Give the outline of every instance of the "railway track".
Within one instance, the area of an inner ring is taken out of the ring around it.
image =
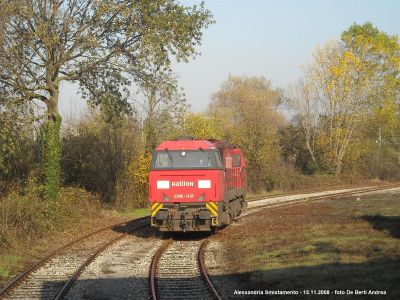
[[[312,189],[306,191],[302,190],[293,192],[281,193],[271,195],[265,194],[267,195],[260,195],[256,196],[246,197],[246,200],[248,203],[255,202],[266,199],[272,199],[284,197],[289,196],[308,195],[309,194],[324,193],[325,191],[326,190],[316,189]],[[336,188],[331,190],[332,192],[344,190],[359,190],[373,188],[381,189],[379,188],[385,189],[393,187],[399,187],[400,183],[398,181],[397,183],[378,185],[380,186],[353,187],[355,186],[344,186],[340,188]]]
[[[82,272],[97,257],[112,245],[123,239],[131,232],[149,225],[151,219],[147,216],[130,222],[124,222],[106,227],[79,238],[53,252],[27,271],[18,277],[0,292],[0,299],[61,299],[66,298],[74,299],[74,293],[68,294]],[[221,299],[208,276],[203,257],[207,238],[191,240],[171,240],[165,241],[155,254],[151,262],[150,281],[150,291],[142,292],[143,297],[136,297],[146,299],[151,295],[155,299]],[[295,205],[311,201],[319,201],[367,193],[399,187],[398,185],[390,185],[312,193],[312,194],[291,195],[275,196],[256,200],[249,203],[250,208],[239,217],[242,217],[269,208]],[[159,246],[150,241],[148,250],[136,250],[138,256],[143,258],[142,270],[146,270],[150,264],[151,257]],[[120,249],[113,252],[114,257],[123,257],[119,253],[127,250]],[[149,252],[151,246],[154,251]],[[142,274],[141,278],[148,276]],[[83,289],[77,287],[76,290]]]
[[[279,196],[274,196],[262,199],[253,200],[248,203],[248,210],[241,214],[239,217],[240,218],[244,217],[248,215],[253,214],[264,209],[285,206],[290,206],[295,205],[306,202],[315,201],[321,201],[329,199],[334,199],[357,195],[400,187],[398,183],[396,184],[391,184],[379,186],[356,188],[339,190],[335,190],[327,192],[321,192],[301,194],[290,194]]]
[[[178,241],[171,240],[165,241],[155,254],[151,264],[150,277],[150,287],[153,300],[165,299],[222,299],[209,277],[204,261],[204,250],[206,246],[207,238],[202,240]],[[350,189],[328,192],[320,192],[309,194],[277,196],[256,201],[254,201],[253,207],[239,217],[241,217],[258,212],[267,208],[275,209],[283,206],[288,207],[312,201],[324,201],[327,199],[333,199],[384,190],[392,188],[398,188],[400,185],[385,185],[385,186]]]
[[[113,244],[127,236],[130,233],[139,229],[150,225],[150,221],[149,217],[144,217],[139,219],[127,222],[118,223],[101,229],[81,237],[67,244],[53,252],[18,277],[3,289],[0,293],[0,299],[62,299],[67,293],[86,266],[87,266],[101,253]]]
[[[153,300],[170,299],[222,299],[213,285],[208,275],[204,260],[204,251],[207,241],[205,238],[200,240],[180,241],[167,240],[159,249],[154,256],[151,264],[150,275],[150,287]]]

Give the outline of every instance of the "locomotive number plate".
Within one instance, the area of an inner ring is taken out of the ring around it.
[[[189,199],[194,198],[194,194],[174,194],[174,199]]]

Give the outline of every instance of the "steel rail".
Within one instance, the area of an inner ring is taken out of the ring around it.
[[[289,207],[294,206],[300,204],[316,202],[321,201],[326,201],[326,199],[331,199],[331,200],[344,197],[366,193],[377,191],[385,190],[393,188],[400,188],[398,184],[396,185],[390,185],[377,187],[373,187],[364,189],[359,189],[355,191],[348,191],[339,193],[324,195],[304,197],[304,198],[283,201],[278,203],[268,203],[261,205],[249,208],[241,214],[236,218],[238,219],[252,215],[260,212],[266,209],[278,209],[284,207]],[[271,199],[269,198],[257,200],[259,201]]]
[[[24,279],[28,278],[31,273],[38,269],[53,258],[65,250],[78,243],[79,242],[94,236],[97,234],[105,231],[119,226],[126,225],[133,222],[139,222],[143,220],[149,220],[149,216],[145,216],[137,219],[121,222],[104,227],[89,233],[78,238],[72,241],[53,251],[35,264],[26,271],[20,274],[0,291],[0,300],[4,297],[21,283]]]
[[[205,281],[207,286],[213,297],[214,298],[218,300],[222,300],[222,299],[217,291],[214,286],[209,276],[208,275],[207,269],[204,260],[204,250],[207,244],[208,244],[208,240],[205,240],[201,245],[199,249],[197,257],[199,266],[200,267],[200,271],[204,281]]]
[[[150,285],[151,295],[153,300],[157,300],[158,298],[157,285],[157,267],[159,260],[164,252],[172,242],[172,238],[163,243],[154,255],[150,266],[150,275],[149,273],[150,279]]]
[[[0,299],[2,298],[16,287],[20,283],[25,279],[33,272],[42,266],[51,259],[73,245],[81,241],[96,235],[97,234],[112,228],[143,220],[149,219],[149,215],[135,220],[130,220],[107,226],[80,237],[70,242],[55,250],[17,277],[0,291]],[[307,201],[313,201],[322,200],[328,198],[335,198],[348,196],[393,188],[399,187],[399,184],[390,184],[371,187],[364,189],[358,189],[354,191],[350,191],[326,195],[314,196],[306,197],[302,199],[298,199],[279,203],[271,203],[248,209],[248,211],[255,210],[261,208],[273,207],[285,205],[293,205],[306,202]],[[269,197],[259,199],[255,199],[249,202],[255,202],[263,200],[274,199],[274,198],[295,195],[297,193],[289,193],[291,194],[276,195]],[[153,291],[153,284],[152,287],[152,293],[153,297],[156,296],[156,290]],[[151,277],[155,288],[155,278]],[[163,250],[159,255],[161,256]],[[154,268],[154,275],[156,271]]]
[[[392,185],[374,187],[369,187],[364,189],[360,189],[349,191],[344,192],[332,193],[324,195],[318,195],[314,196],[312,195],[308,196],[305,193],[303,198],[291,200],[283,201],[279,203],[269,203],[262,205],[252,207],[247,209],[249,211],[261,208],[264,208],[287,204],[296,203],[302,203],[306,201],[322,200],[324,199],[331,198],[331,199],[344,197],[354,195],[366,193],[383,190],[400,187],[400,184]],[[296,194],[291,195],[287,195],[270,197],[256,200],[250,202],[255,202],[264,200],[268,200],[280,197],[291,196],[295,196]]]
[[[58,293],[55,298],[55,300],[59,300],[63,299],[70,289],[75,281],[76,281],[84,269],[100,254],[111,245],[124,238],[130,233],[150,225],[150,222],[145,222],[147,223],[139,225],[123,233],[119,236],[105,243],[98,248],[91,256],[87,258],[75,272],[64,285],[62,288]]]
[[[317,189],[313,190],[306,190],[308,191],[302,190],[280,194],[270,195],[264,195],[254,196],[246,198],[246,202],[250,203],[266,199],[270,199],[289,196],[292,196],[300,194],[305,194],[318,193],[326,191],[326,189]],[[400,183],[391,183],[393,184],[388,184],[373,186],[368,186],[365,188],[372,188],[387,189],[393,187],[399,187]],[[332,188],[332,191],[338,190],[349,189],[355,189],[362,190],[363,187],[345,186],[341,186],[343,187],[336,187]]]

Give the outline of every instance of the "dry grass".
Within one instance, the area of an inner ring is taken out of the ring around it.
[[[94,196],[83,190],[75,188],[61,188],[57,202],[45,202],[41,200],[40,193],[40,187],[34,183],[30,183],[24,194],[15,191],[11,192],[0,200],[0,283],[10,276],[23,269],[26,264],[31,260],[41,256],[44,250],[50,247],[44,241],[49,241],[53,235],[62,238],[73,224],[78,227],[87,221],[87,219],[97,219],[101,214],[101,208],[100,201]]]
[[[32,180],[27,186],[23,193],[17,189],[0,198],[0,288],[12,276],[26,268],[39,258],[63,244],[81,235],[102,227],[120,222],[124,220],[133,219],[149,214],[149,208],[124,211],[118,211],[102,206],[99,198],[82,189],[69,187],[60,189],[57,202],[44,202],[41,198],[41,191],[40,186]]]
[[[237,281],[238,286],[248,289],[294,289],[298,290],[311,289],[373,289],[386,290],[389,294],[385,299],[400,299],[400,289],[397,284],[400,280],[400,194],[382,194],[378,195],[364,196],[358,201],[356,197],[318,203],[309,203],[286,208],[271,210],[249,217],[241,221],[241,225],[226,228],[220,235],[223,241],[228,265],[234,270],[233,280]]]
[[[324,191],[328,189],[338,189],[365,186],[380,185],[387,184],[387,181],[375,180],[369,180],[361,178],[342,177],[342,178],[335,177],[331,175],[324,175],[320,174],[314,175],[303,175],[295,173],[288,176],[283,175],[276,178],[277,182],[278,182],[271,191],[265,190],[260,190],[256,192],[251,191],[247,192],[246,196],[250,200],[253,198],[267,197],[284,194],[299,193],[306,193]]]

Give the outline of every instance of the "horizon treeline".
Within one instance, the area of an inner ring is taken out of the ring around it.
[[[305,66],[302,78],[285,89],[274,87],[266,77],[245,75],[229,76],[211,97],[206,111],[194,114],[172,75],[156,81],[150,81],[140,87],[144,99],[144,103],[125,106],[118,105],[111,90],[101,94],[101,101],[91,101],[87,112],[79,118],[62,121],[60,140],[60,164],[61,184],[65,186],[80,187],[99,195],[104,202],[121,208],[146,207],[148,173],[152,150],[163,140],[189,135],[198,138],[223,139],[243,149],[247,166],[248,191],[253,192],[313,188],[317,186],[371,179],[396,180],[400,178],[400,46],[398,36],[390,36],[369,23],[361,25],[354,24],[344,31],[339,40],[329,41],[315,49],[311,62]],[[48,127],[41,117],[44,112],[33,102],[21,101],[17,97],[13,102],[2,93],[0,104],[0,193],[4,195],[16,190],[23,194],[28,182],[36,181],[40,186],[43,177]]]

